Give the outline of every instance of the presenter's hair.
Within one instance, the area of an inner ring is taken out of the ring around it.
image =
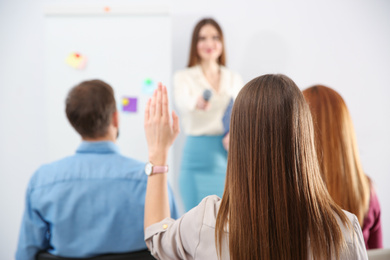
[[[226,64],[225,47],[223,33],[221,28],[217,22],[214,19],[210,18],[204,18],[197,23],[193,31],[190,50],[190,54],[189,58],[188,67],[191,67],[196,65],[200,63],[201,59],[197,51],[197,44],[199,40],[199,33],[203,26],[208,25],[212,25],[218,31],[221,43],[222,43],[222,52],[218,60],[218,64],[225,66]]]
[[[344,209],[356,215],[361,225],[363,225],[364,216],[368,212],[370,193],[370,181],[363,171],[359,156],[355,133],[350,114],[342,97],[333,89],[320,85],[316,85],[303,91],[304,96],[309,105],[314,122],[315,136],[315,143],[322,175],[328,190],[334,201]]]
[[[95,138],[102,137],[107,134],[108,128],[112,119],[112,115],[116,110],[116,104],[112,87],[106,83],[100,80],[91,80],[89,81],[84,81],[71,89],[66,99],[66,114],[69,121],[76,131],[83,137]]]
[[[308,251],[312,254],[314,259],[330,259],[334,256],[339,256],[346,243],[336,218],[349,227],[350,223],[340,207],[333,202],[321,178],[314,142],[314,135],[310,111],[300,90],[291,79],[283,75],[265,75],[254,79],[245,85],[237,97],[232,112],[227,172],[225,188],[217,218],[215,238],[218,255],[222,257],[222,243],[227,238],[231,259],[308,259]]]

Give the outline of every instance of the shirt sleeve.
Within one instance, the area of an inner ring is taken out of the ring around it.
[[[359,260],[368,260],[368,258],[364,240],[361,227],[356,216],[354,214],[353,216],[353,224],[352,222],[353,228],[353,243],[352,252],[350,252],[352,256],[350,259]]]
[[[200,204],[185,214],[179,219],[175,221],[171,218],[167,218],[146,228],[145,233],[145,241],[153,256],[157,259],[193,259],[200,241],[200,236],[207,200],[209,198],[205,198]]]
[[[175,104],[178,109],[183,113],[193,111],[195,110],[197,101],[199,97],[193,93],[191,93],[190,84],[190,79],[186,72],[184,71],[179,71],[181,72],[177,72],[174,76],[174,94]]]
[[[35,256],[38,252],[43,250],[48,249],[49,245],[49,228],[48,224],[44,221],[38,212],[32,208],[30,198],[30,192],[28,191],[26,196],[25,209],[22,220],[17,250],[15,255],[16,260],[34,260]]]
[[[378,198],[374,190],[372,188],[372,194],[370,203],[370,207],[372,207],[371,211],[372,209],[374,219],[372,227],[370,228],[368,241],[367,242],[368,248],[371,249],[383,248],[382,237],[381,213],[381,210]]]

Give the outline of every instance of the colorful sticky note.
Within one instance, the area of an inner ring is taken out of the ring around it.
[[[131,97],[123,97],[122,100],[122,111],[125,112],[130,112],[134,113],[137,112],[137,98]]]
[[[85,68],[87,62],[87,58],[79,53],[75,52],[69,54],[67,58],[66,59],[66,63],[70,66],[76,69],[77,69],[81,70]]]
[[[146,78],[143,82],[142,87],[142,93],[149,95],[153,94],[153,92],[156,88],[156,85],[154,81],[150,78]]]

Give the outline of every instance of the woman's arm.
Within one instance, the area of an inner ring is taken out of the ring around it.
[[[168,151],[170,147],[180,131],[178,118],[175,112],[172,112],[172,121],[170,117],[169,110],[168,96],[166,87],[159,83],[158,87],[155,91],[152,98],[147,103],[145,111],[145,120],[144,124],[149,154],[149,161],[154,165],[162,166],[167,164]],[[147,186],[145,204],[144,229],[145,228],[170,216],[169,203],[167,185],[167,173],[160,173],[149,176]]]

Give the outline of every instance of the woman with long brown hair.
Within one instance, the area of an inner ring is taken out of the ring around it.
[[[380,205],[374,189],[369,178],[365,175],[360,161],[354,129],[349,111],[342,97],[333,89],[320,85],[316,85],[303,91],[304,96],[309,105],[313,119],[315,132],[315,143],[322,175],[330,195],[337,204],[342,208],[356,215],[362,228],[365,242],[367,249],[382,248],[382,235],[380,213]]]
[[[180,113],[182,120],[182,125],[186,138],[182,158],[179,180],[179,184],[182,200],[187,211],[197,205],[204,197],[214,194],[222,196],[226,176],[227,158],[227,145],[229,136],[227,127],[223,123],[224,116],[243,84],[240,76],[226,67],[226,55],[223,32],[219,24],[213,18],[206,18],[199,21],[193,31],[189,57],[188,68],[176,72],[174,76],[174,91],[175,103]]]
[[[301,92],[292,80],[283,75],[265,75],[254,79],[245,85],[236,98],[232,113],[226,184],[222,199],[216,196],[208,196],[197,206],[176,221],[170,218],[166,185],[167,179],[166,174],[153,174],[148,177],[148,181],[145,204],[145,240],[153,256],[159,259],[230,259],[239,260],[256,259],[368,259],[357,217],[341,209],[331,198],[322,180],[315,149],[313,127],[309,108]],[[166,88],[160,86],[147,106],[145,113],[145,128],[150,160],[157,165],[165,165],[168,150],[179,132],[178,117],[172,113],[173,123],[170,123]]]

